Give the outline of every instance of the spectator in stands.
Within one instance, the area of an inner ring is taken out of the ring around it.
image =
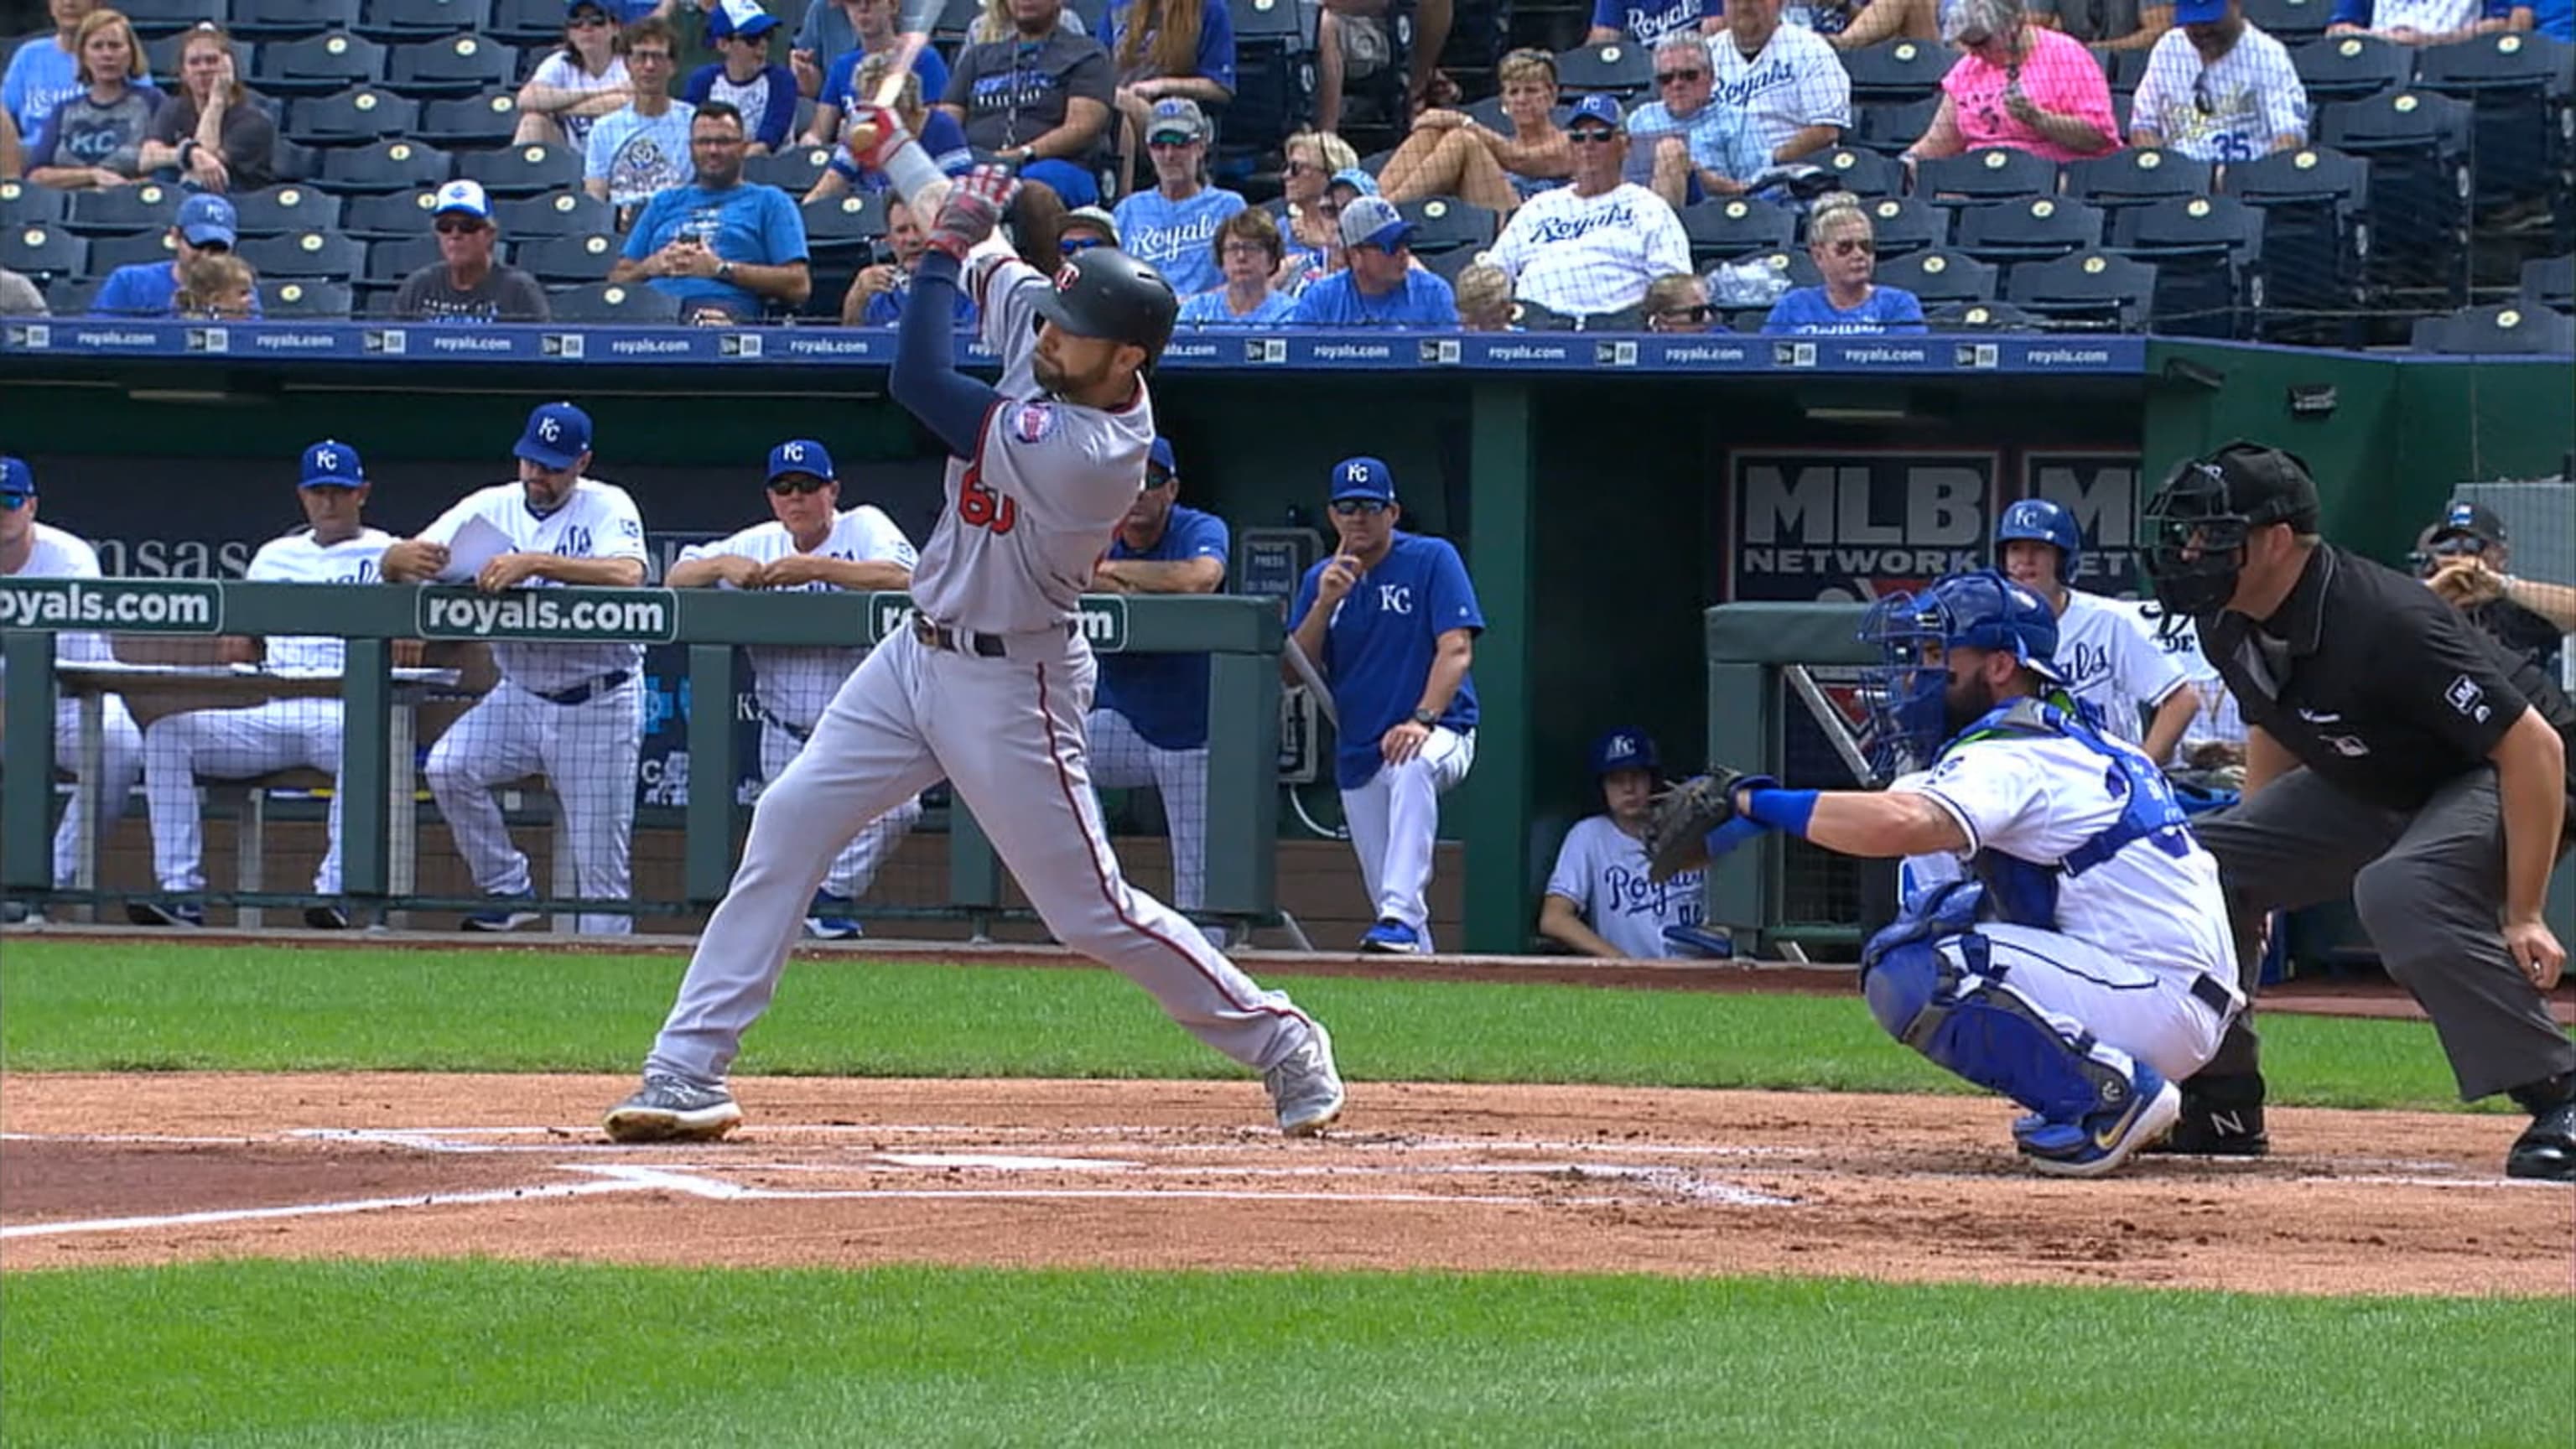
[[[1107,52],[1096,42],[1058,26],[1062,0],[1007,0],[1016,31],[1012,39],[972,44],[960,52],[940,107],[963,124],[969,141],[980,153],[1014,164],[1024,183],[1050,187],[1069,209],[1092,205],[1101,200],[1093,168],[1109,126],[1115,94],[1114,72]]]
[[[946,175],[962,175],[974,165],[974,155],[957,120],[944,111],[928,109],[924,101],[918,72],[904,76],[893,110],[935,163]],[[834,144],[834,153],[824,172],[802,200],[807,203],[839,196],[855,187],[865,192],[891,194],[891,183],[883,172],[868,167],[851,151],[846,138],[859,124],[854,120],[843,125],[843,140]],[[862,94],[873,96],[893,62],[891,55],[869,55],[859,68],[854,84]]]
[[[2181,24],[2156,43],[2132,105],[2130,143],[2139,147],[2169,147],[2197,160],[2222,163],[2245,160],[2305,145],[2310,112],[2306,92],[2287,51],[2280,43],[2244,18],[2239,0],[2181,0],[2173,9]]]
[[[1565,837],[1548,880],[1538,921],[1538,932],[1580,954],[1603,959],[1653,959],[1699,954],[1667,943],[1667,930],[1698,927],[1704,907],[1705,869],[1686,870],[1661,883],[1651,879],[1643,837],[1657,783],[1658,755],[1653,741],[1643,730],[1619,727],[1596,739],[1589,754],[1605,810],[1577,822]]]
[[[2337,0],[2328,29],[2328,35],[2368,34],[2395,44],[2422,46],[2454,43],[2483,34],[2534,28],[2532,7],[2509,0]]]
[[[50,315],[50,309],[42,293],[30,278],[11,270],[0,268],[0,317],[44,317]]]
[[[234,44],[227,32],[210,23],[197,26],[186,38],[181,55],[181,86],[158,107],[140,151],[141,168],[154,173],[169,168],[192,189],[213,192],[250,192],[275,182],[273,154],[277,137],[275,121],[237,77]]]
[[[1348,142],[1328,132],[1305,130],[1289,136],[1282,146],[1281,198],[1268,208],[1280,224],[1283,246],[1283,271],[1291,266],[1302,272],[1308,261],[1319,261],[1338,241],[1338,201],[1327,216],[1322,206],[1330,176],[1358,165],[1358,157]]]
[[[1556,58],[1543,50],[1515,50],[1501,59],[1496,72],[1502,105],[1512,134],[1492,130],[1460,110],[1430,109],[1417,116],[1412,131],[1381,169],[1380,186],[1386,199],[1401,203],[1447,193],[1500,213],[1510,213],[1527,198],[1563,184],[1575,164],[1565,135],[1552,120],[1558,94]]]
[[[1511,275],[1491,263],[1479,260],[1459,269],[1454,286],[1455,302],[1460,328],[1467,331],[1498,332],[1519,330],[1514,321],[1517,312]]]
[[[1837,51],[1862,48],[1897,39],[1936,41],[1942,36],[1941,18],[1957,0],[1842,0],[1838,2],[1787,6],[1783,17],[1826,38]],[[1711,0],[1723,10],[1721,0]]]
[[[1154,102],[1145,133],[1157,181],[1156,189],[1131,194],[1120,200],[1113,214],[1126,251],[1160,270],[1178,295],[1185,297],[1219,286],[1223,279],[1211,245],[1219,224],[1247,207],[1239,193],[1207,185],[1208,122],[1196,102],[1175,96]]]
[[[162,317],[172,316],[184,266],[202,256],[228,254],[237,242],[237,215],[231,202],[219,195],[199,194],[182,201],[169,233],[174,255],[172,261],[136,263],[120,267],[110,274],[91,302],[93,316]]]
[[[1244,210],[1225,219],[1207,244],[1215,267],[1221,274],[1221,285],[1183,298],[1178,319],[1181,325],[1207,327],[1278,325],[1287,321],[1294,309],[1295,300],[1273,289],[1272,280],[1282,261],[1283,249],[1279,230],[1266,211]]]
[[[1746,190],[1746,180],[1769,168],[1769,159],[1754,142],[1741,109],[1713,103],[1714,72],[1708,44],[1691,31],[1669,34],[1656,48],[1654,77],[1658,98],[1640,106],[1626,118],[1630,138],[1628,179],[1646,184],[1675,209],[1712,197],[1736,196]]]
[[[1117,247],[1120,240],[1114,216],[1103,208],[1092,206],[1075,209],[1067,213],[1058,233],[1059,253],[1066,256],[1093,246]]]
[[[1340,327],[1403,327],[1445,329],[1458,325],[1454,295],[1448,282],[1428,270],[1413,265],[1409,241],[1415,230],[1384,197],[1368,196],[1349,203],[1339,216],[1346,267],[1307,285],[1288,320],[1298,325]]]
[[[2113,52],[2154,47],[2176,22],[2174,3],[2155,3],[2151,0],[2028,0],[2029,17],[2032,23],[2063,32],[2098,52]]]
[[[758,320],[765,303],[792,309],[806,302],[812,287],[803,219],[794,200],[777,187],[743,181],[744,139],[740,113],[727,103],[711,102],[697,110],[690,130],[695,182],[657,193],[645,206],[607,280],[620,283],[643,280],[679,300],[684,317],[696,320],[716,311],[737,321]]]
[[[1709,50],[1717,71],[1715,95],[1719,104],[1744,111],[1754,151],[1767,166],[1791,163],[1834,146],[1851,122],[1850,79],[1832,45],[1807,28],[1781,23],[1781,0],[1727,0],[1725,32],[1712,38]]]
[[[2119,140],[2106,77],[2100,65],[2081,43],[2056,30],[2030,25],[2018,0],[1962,0],[1949,19],[1949,37],[1964,53],[1943,78],[1941,103],[1925,135],[1904,154],[1908,160],[1945,157],[1988,146],[2020,149],[2062,163],[2117,149]]]
[[[472,180],[454,180],[441,187],[432,206],[432,223],[441,260],[417,269],[402,281],[394,303],[394,316],[405,320],[474,324],[498,321],[539,322],[550,320],[550,307],[541,285],[527,272],[495,261],[498,228],[483,188]]]
[[[2564,43],[2576,43],[2576,0],[2539,0],[2533,8],[2533,27],[2542,34]]]
[[[891,260],[864,268],[854,278],[844,298],[840,314],[843,326],[893,327],[899,324],[909,298],[912,275],[926,249],[926,236],[918,218],[907,204],[888,195],[886,244]],[[954,292],[954,319],[959,326],[971,328],[976,320],[975,303],[965,289]]]
[[[1019,33],[1019,23],[1013,12],[1011,0],[982,0],[979,13],[968,32],[968,43],[981,44],[1011,39]],[[1070,8],[1060,8],[1055,27],[1073,36],[1089,36],[1089,28],[1080,14]]]
[[[520,117],[513,144],[549,143],[583,154],[596,119],[626,107],[636,94],[624,59],[618,52],[619,22],[599,0],[569,0],[564,46],[545,57],[515,98]]]
[[[1392,47],[1386,19],[1388,0],[1323,0],[1318,25],[1314,122],[1319,131],[1338,131],[1347,83],[1374,75],[1392,61]]]
[[[835,111],[829,125],[808,134],[831,138],[853,104],[872,104],[874,92],[851,85],[860,57],[894,52],[900,41],[901,0],[819,0],[806,12],[791,46],[790,63],[801,93],[816,100],[818,109],[829,106]],[[924,44],[912,62],[925,96],[944,96],[950,68],[937,48]]]
[[[626,106],[597,119],[590,130],[585,153],[584,188],[589,194],[616,207],[621,227],[632,223],[639,210],[659,192],[687,185],[695,176],[692,123],[698,107],[670,97],[666,83],[672,73],[675,36],[665,22],[651,16],[621,30],[616,45],[633,79],[633,100]]]
[[[24,174],[24,159],[23,148],[15,120],[5,109],[0,109],[0,180],[17,180]]]
[[[66,189],[109,188],[130,184],[146,174],[141,154],[163,94],[149,85],[142,48],[130,23],[119,11],[94,9],[81,23],[77,33],[77,77],[85,89],[56,103],[26,148],[27,179],[37,184]]]
[[[1513,277],[1516,299],[1571,317],[1613,313],[1637,307],[1655,278],[1690,269],[1689,241],[1673,209],[1652,191],[1624,180],[1626,137],[1617,101],[1597,93],[1578,100],[1567,125],[1575,168],[1569,186],[1537,195],[1512,215],[1489,257]]]
[[[79,27],[97,7],[97,0],[49,0],[49,14],[55,28],[50,36],[30,36],[10,54],[5,74],[0,74],[0,110],[6,111],[23,141],[35,137],[48,113],[60,102],[80,93],[86,86],[78,77]]]
[[[256,274],[248,262],[230,253],[201,254],[178,265],[179,282],[172,303],[173,315],[181,319],[203,321],[237,321],[254,319],[260,315]]]
[[[1705,282],[1698,275],[1682,272],[1659,277],[1648,286],[1643,305],[1647,331],[1672,333],[1699,333],[1713,330],[1716,322],[1716,310],[1710,301]]]
[[[746,155],[774,154],[788,144],[793,129],[799,96],[795,79],[787,67],[767,60],[769,39],[780,23],[751,0],[730,0],[707,17],[707,33],[722,59],[696,69],[687,79],[681,96],[690,109],[710,99],[727,101],[742,112],[750,125]]]
[[[1659,47],[1667,38],[1680,37],[1698,40],[1702,35],[1704,22],[1722,14],[1723,6],[1712,0],[1660,0],[1595,0],[1585,44],[1592,47],[1627,41],[1640,45]]]
[[[1919,300],[1905,289],[1875,285],[1873,280],[1875,256],[1874,226],[1857,198],[1847,193],[1832,193],[1818,200],[1808,222],[1810,256],[1824,279],[1824,285],[1792,289],[1775,303],[1762,329],[1767,334],[1827,334],[1924,333],[1927,329]]]
[[[1203,109],[1226,106],[1233,98],[1236,75],[1235,39],[1227,0],[1115,0],[1107,12],[1104,41],[1118,75],[1115,103],[1122,117],[1121,154],[1128,159],[1128,178],[1134,175],[1134,162],[1149,142],[1147,128],[1155,104],[1166,99],[1187,99]]]
[[[2465,618],[2552,678],[2558,676],[2565,632],[2576,619],[2550,617],[2514,599],[2510,570],[2512,543],[2502,518],[2485,504],[2457,500],[2447,507],[2442,518],[2426,531],[2418,568],[2435,590],[2461,610]]]

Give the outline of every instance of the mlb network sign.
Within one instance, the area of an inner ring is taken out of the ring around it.
[[[1731,470],[1734,528],[1729,598],[1740,601],[1862,600],[1986,561],[1989,553],[1998,465],[1994,453],[1867,454],[1782,451],[1733,454]]]
[[[2139,477],[2140,455],[2133,452],[2032,452],[2023,458],[2023,496],[2041,498],[2063,505],[2076,519],[2083,541],[2082,559],[2073,582],[2093,592],[2117,595],[2138,593],[2141,581],[2137,563],[2140,537],[2140,513],[2145,501]]]
[[[1084,637],[1095,653],[1116,653],[1125,651],[1129,637],[1129,617],[1127,601],[1115,596],[1083,596],[1078,605],[1080,622]],[[905,629],[917,611],[908,594],[897,592],[880,592],[869,595],[870,644],[882,641]]]

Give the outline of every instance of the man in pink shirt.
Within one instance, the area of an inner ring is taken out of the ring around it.
[[[1906,154],[1908,160],[1949,156],[1981,147],[2009,147],[2061,162],[2103,154],[2119,146],[2106,75],[2084,45],[2061,32],[2027,23],[2020,0],[1960,0],[1945,21],[1945,37],[1965,52],[1942,79],[1943,99],[1930,128]]]

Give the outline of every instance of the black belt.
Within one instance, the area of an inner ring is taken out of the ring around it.
[[[1008,656],[1005,636],[960,631],[916,615],[911,626],[916,639],[925,646],[952,652],[965,653],[987,658],[1002,658]],[[1065,637],[1070,638],[1076,625],[1068,620],[1058,628]]]
[[[801,744],[810,741],[811,729],[798,727],[763,706],[761,713],[764,720],[780,729]]]
[[[622,670],[587,682],[554,692],[530,691],[539,699],[561,706],[577,706],[619,687],[634,677],[633,670]]]
[[[2210,975],[2202,974],[2195,977],[2190,988],[2191,994],[2215,1011],[2223,1020],[2237,1010],[2237,1003],[2226,988]]]

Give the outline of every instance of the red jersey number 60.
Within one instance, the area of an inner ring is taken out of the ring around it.
[[[1016,522],[1015,504],[984,486],[977,474],[970,472],[961,482],[961,492],[956,511],[960,521],[970,526],[985,528],[998,535],[1010,533]]]

